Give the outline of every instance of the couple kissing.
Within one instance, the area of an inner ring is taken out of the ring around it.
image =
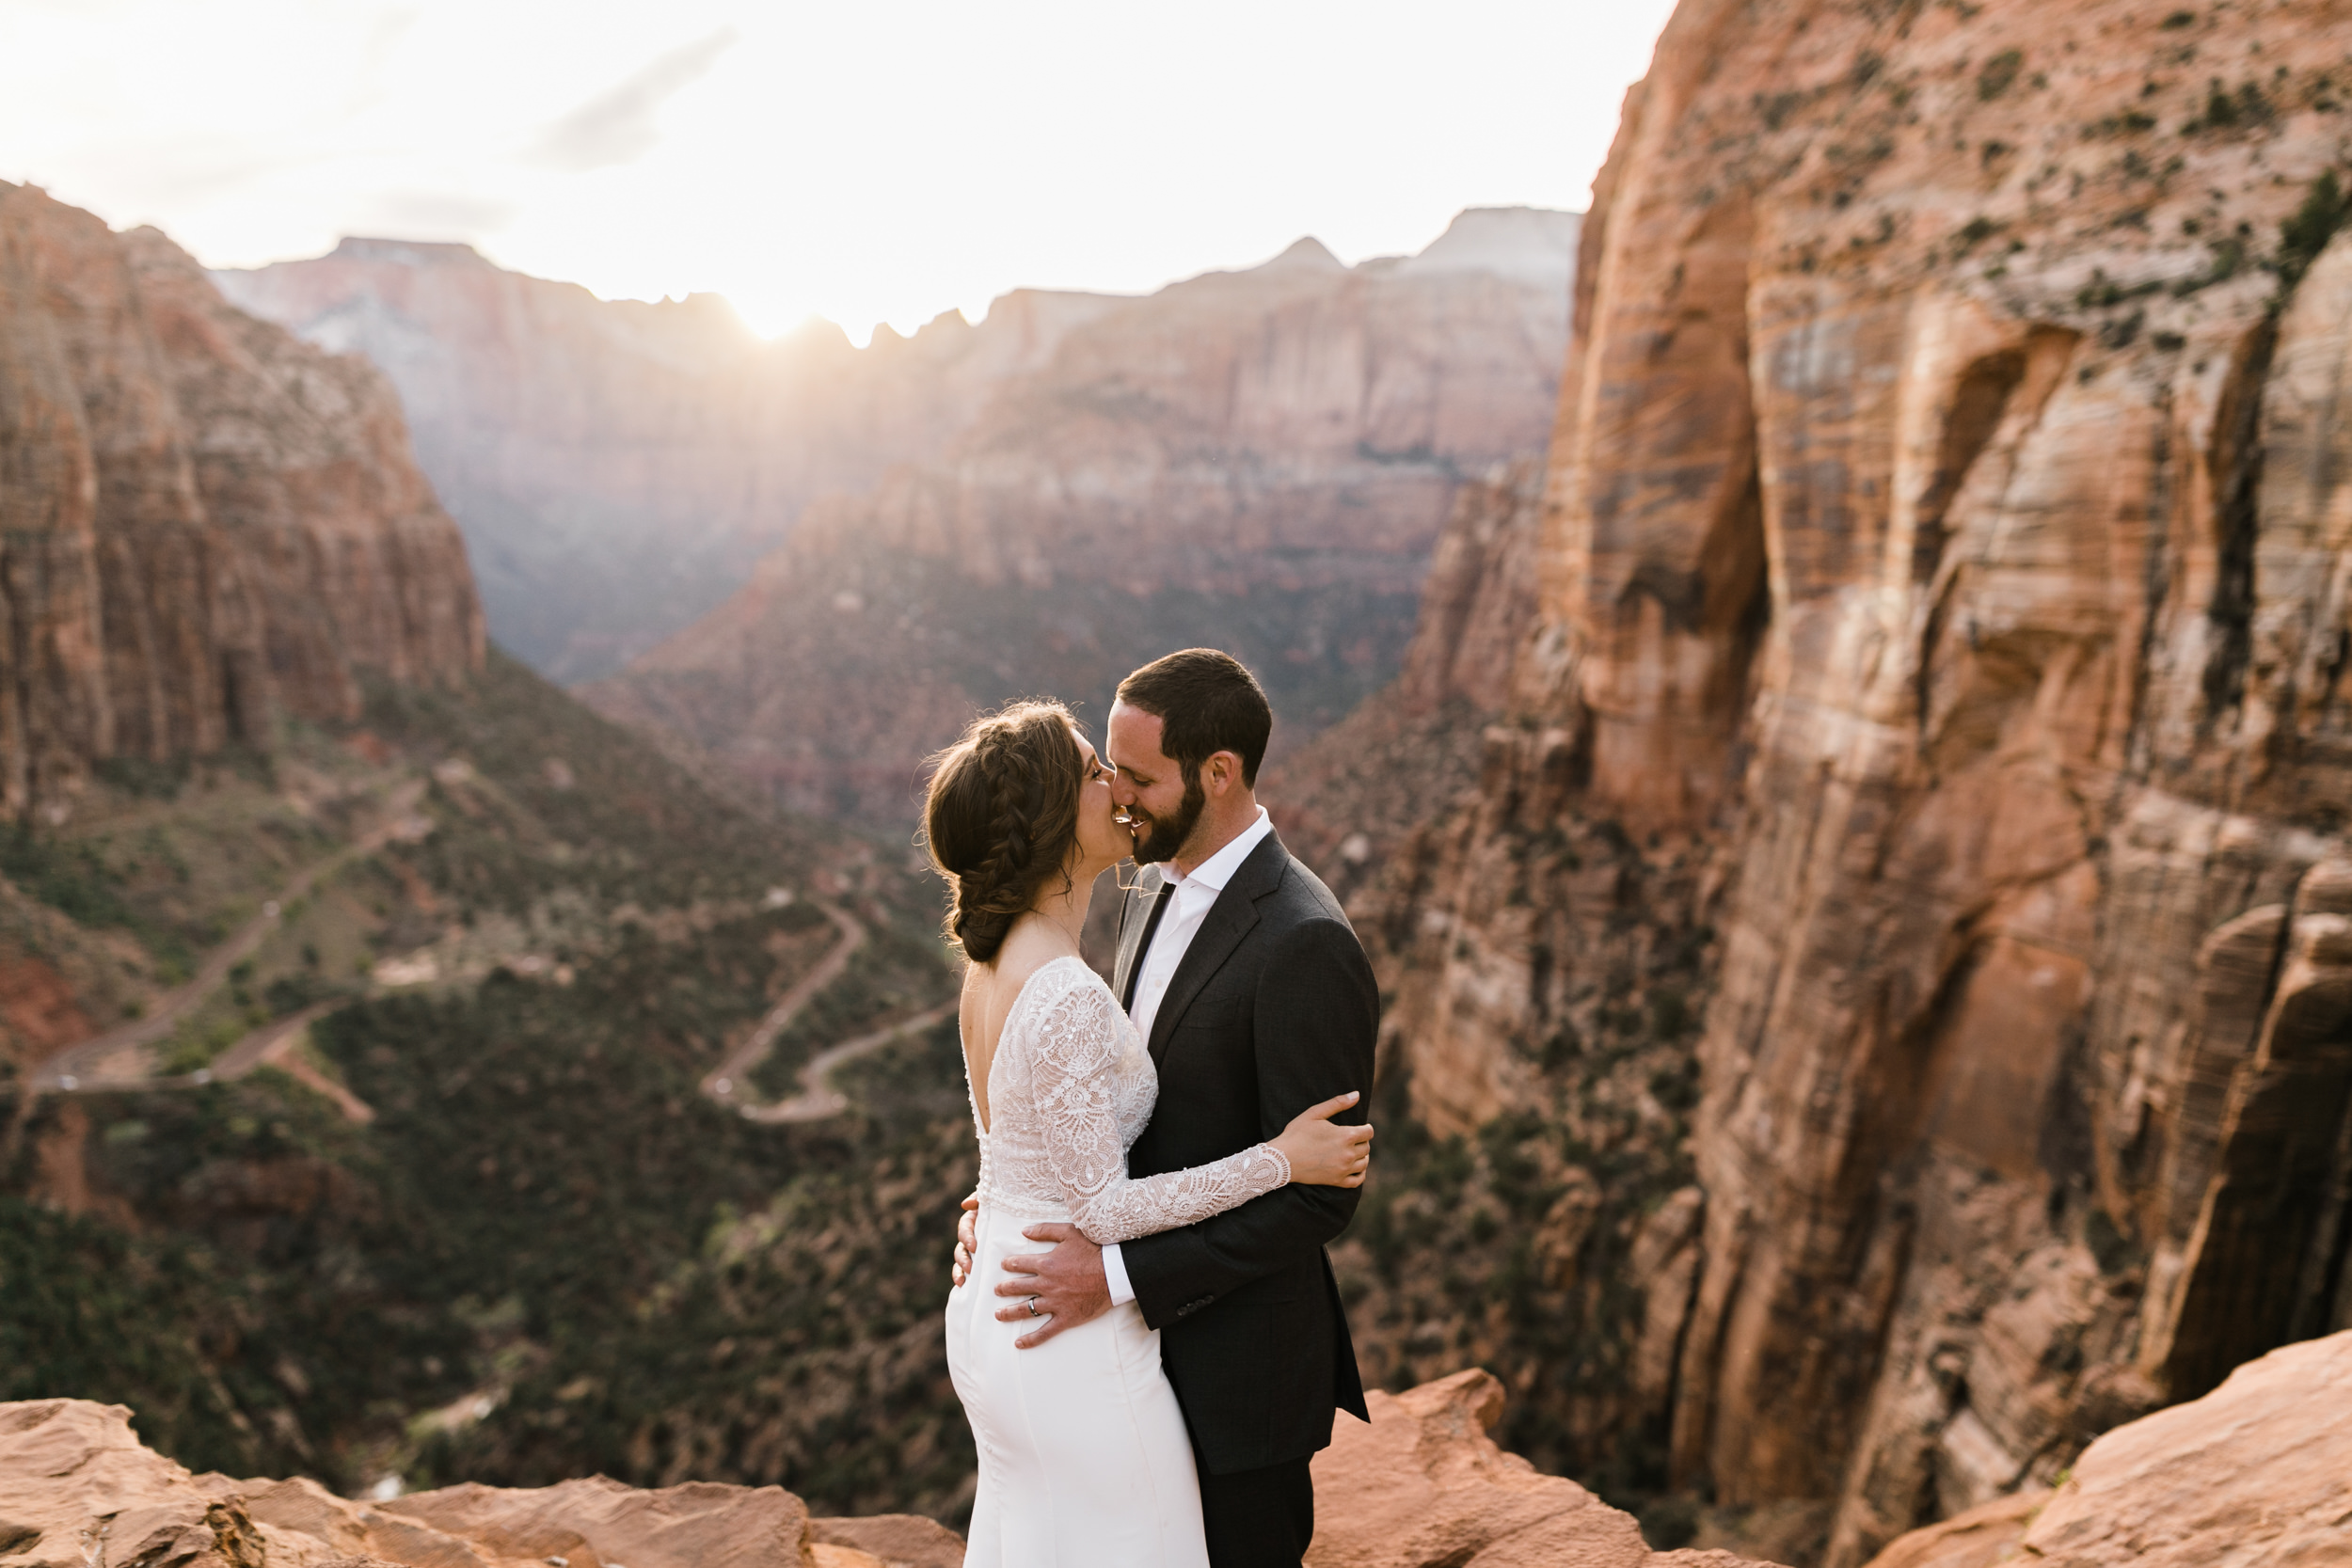
[[[950,1370],[979,1452],[966,1568],[1297,1568],[1314,1531],[1311,1457],[1329,1443],[1336,1409],[1368,1418],[1350,1338],[1325,1247],[1352,1217],[1371,1150],[1361,1095],[1371,1085],[1379,1001],[1371,966],[1330,891],[1283,847],[1253,790],[1273,717],[1256,679],[1227,654],[1193,648],[1152,661],[1120,684],[1100,755],[1059,703],[1025,702],[977,721],[938,760],[925,805],[929,851],[951,888],[947,930],[967,959],[960,1024],[980,1156],[979,1185],[966,1203],[945,1326]],[[1143,867],[1121,907],[1112,985],[1081,958],[1079,938],[1095,878],[1131,857]]]

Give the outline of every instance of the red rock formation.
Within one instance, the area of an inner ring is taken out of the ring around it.
[[[2049,1489],[2035,1487],[1996,1498],[1937,1524],[1906,1533],[1870,1560],[1868,1568],[1987,1568],[2016,1560],[2026,1532],[2052,1496]]]
[[[716,295],[659,304],[598,301],[583,288],[501,271],[467,246],[348,238],[327,257],[213,276],[234,303],[335,352],[366,354],[400,388],[425,472],[469,535],[500,641],[553,677],[569,682],[603,675],[721,602],[820,493],[867,487],[892,464],[939,450],[970,421],[996,382],[1044,362],[1066,332],[1118,303],[1104,296],[1021,290],[997,301],[980,327],[949,311],[909,340],[882,327],[866,352],[821,322],[769,344],[755,338]]]
[[[0,1554],[25,1568],[81,1568],[91,1562],[167,1562],[208,1568],[520,1568],[555,1560],[655,1568],[807,1568],[809,1520],[801,1500],[782,1489],[691,1484],[644,1492],[598,1478],[524,1492],[466,1485],[371,1505],[342,1499],[307,1480],[239,1481],[220,1475],[197,1476],[140,1445],[124,1407],[61,1399],[0,1404]],[[881,1560],[853,1558],[841,1568],[863,1568]]]
[[[1399,1061],[1439,1128],[1471,1125],[1514,1100],[1561,1005],[1597,978],[1549,934],[1579,896],[1552,833],[1606,816],[1664,855],[1686,844],[1717,859],[1688,916],[1721,931],[1701,1054],[1699,1272],[1658,1278],[1635,1361],[1663,1355],[1674,1472],[1735,1506],[1810,1497],[1833,1513],[1828,1561],[1855,1564],[1899,1529],[2052,1476],[2097,1432],[2167,1401],[2194,1397],[2266,1348],[2352,1322],[2344,1241],[2352,1180],[2352,865],[2341,839],[2352,793],[2352,561],[2339,390],[2352,349],[2352,240],[2343,240],[2346,16],[2318,3],[2176,12],[2106,0],[1939,7],[1688,0],[1634,92],[1583,235],[1576,325],[1538,546],[1538,624],[1518,659],[1508,722],[1490,731],[1477,806],[1422,835],[1391,895]]]
[[[870,1560],[877,1560],[887,1568],[961,1568],[964,1544],[958,1535],[926,1516],[899,1514],[852,1518],[826,1518],[811,1520],[810,1540],[820,1552],[827,1547],[863,1552]],[[818,1568],[831,1568],[820,1557]]]
[[[2028,1560],[2059,1568],[2198,1568],[2220,1562],[2334,1563],[2352,1558],[2352,1423],[2344,1414],[2352,1395],[2352,1332],[2276,1351],[2237,1370],[2212,1394],[2111,1432],[2091,1445],[2056,1491],[2024,1494],[1899,1540],[1873,1560],[1869,1568],[1989,1568],[2003,1561]]]
[[[195,1568],[513,1568],[550,1562],[630,1564],[635,1568],[951,1568],[963,1560],[961,1540],[930,1520],[906,1516],[811,1521],[800,1500],[781,1488],[693,1483],[643,1491],[600,1477],[531,1490],[463,1485],[369,1504],[342,1498],[306,1480],[249,1481],[190,1473],[138,1444],[128,1409],[73,1399],[0,1403],[0,1556],[25,1568],[80,1568],[88,1561],[168,1561]],[[1540,1475],[1486,1437],[1502,1400],[1499,1383],[1475,1369],[1399,1396],[1372,1395],[1373,1423],[1343,1422],[1335,1445],[1316,1459],[1319,1530],[1307,1560],[1315,1568],[1770,1568],[1723,1551],[1649,1552],[1633,1520],[1566,1480]]]
[[[1210,274],[1110,309],[1064,335],[1048,363],[1000,387],[970,429],[938,458],[896,468],[868,495],[821,502],[730,603],[589,692],[608,713],[682,736],[771,786],[788,805],[903,823],[921,760],[978,707],[1041,689],[1099,705],[1127,669],[1173,647],[1206,641],[1228,647],[1261,670],[1293,742],[1341,717],[1394,668],[1412,626],[1415,593],[1461,479],[1533,454],[1544,439],[1565,333],[1565,264],[1535,244],[1573,224],[1562,214],[1475,214],[1421,256],[1344,267],[1311,240],[1248,272]]]
[[[1306,1559],[1307,1568],[1416,1568],[1441,1563],[1468,1568],[1766,1568],[1725,1551],[1649,1551],[1634,1520],[1572,1481],[1537,1473],[1523,1460],[1501,1450],[1486,1433],[1501,1413],[1504,1389],[1491,1374],[1475,1368],[1396,1395],[1375,1391],[1368,1396],[1371,1423],[1342,1419],[1330,1446],[1314,1462],[1318,1528]]]
[[[63,800],[92,759],[119,755],[158,758],[265,737],[274,711],[327,719],[356,716],[361,668],[410,682],[453,678],[480,665],[483,628],[460,540],[411,462],[391,390],[367,367],[316,352],[226,306],[191,260],[150,230],[124,236],[28,187],[0,186],[0,618],[5,618],[8,680],[0,689],[0,801],[14,812]]]

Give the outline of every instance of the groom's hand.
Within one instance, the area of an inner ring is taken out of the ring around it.
[[[996,1295],[1017,1299],[1011,1305],[999,1307],[994,1315],[1000,1322],[1016,1323],[1051,1319],[1016,1340],[1016,1348],[1029,1349],[1102,1314],[1111,1305],[1100,1247],[1086,1239],[1072,1224],[1043,1223],[1025,1227],[1023,1234],[1031,1241],[1055,1243],[1054,1251],[1041,1254],[1016,1254],[1006,1257],[1005,1269],[1015,1277],[995,1287]]]
[[[979,1206],[977,1196],[969,1196],[962,1199],[957,1232],[957,1243],[951,1267],[951,1282],[958,1289],[964,1284],[974,1266],[974,1257],[977,1251],[977,1226],[975,1216]]]

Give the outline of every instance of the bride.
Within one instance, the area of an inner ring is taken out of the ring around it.
[[[997,1322],[982,1283],[1001,1277],[1004,1257],[1024,1249],[1023,1227],[1044,1221],[1071,1222],[1091,1242],[1108,1244],[1193,1224],[1293,1182],[1354,1188],[1365,1178],[1372,1129],[1328,1121],[1359,1097],[1344,1094],[1301,1113],[1279,1137],[1205,1165],[1134,1180],[1126,1176],[1126,1149],[1151,1117],[1158,1087],[1152,1057],[1109,988],[1080,958],[1079,937],[1095,878],[1132,853],[1132,836],[1114,813],[1108,771],[1060,704],[1025,702],[977,721],[943,756],[929,788],[925,823],[930,855],[952,887],[948,929],[970,961],[961,996],[961,1029],[981,1159],[977,1265],[948,1298],[946,1333],[951,1375],[977,1441],[979,1470],[966,1568],[1207,1568],[1200,1494],[1183,1413],[1160,1365],[1159,1338],[1131,1301],[1027,1351],[1014,1348],[1023,1326]]]

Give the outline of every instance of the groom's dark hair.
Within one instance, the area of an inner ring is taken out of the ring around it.
[[[1214,649],[1193,648],[1169,654],[1133,672],[1119,685],[1115,700],[1162,720],[1161,752],[1183,767],[1189,780],[1211,754],[1230,750],[1241,758],[1243,783],[1251,787],[1267,745],[1273,721],[1268,700],[1251,673],[1232,656]]]

